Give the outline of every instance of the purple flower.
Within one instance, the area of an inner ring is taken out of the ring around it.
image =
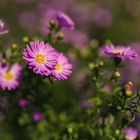
[[[75,27],[75,24],[73,20],[67,15],[64,13],[60,11],[57,11],[56,14],[56,18],[58,22],[62,27],[66,27],[72,29],[76,28]]]
[[[58,53],[58,56],[57,63],[52,71],[52,73],[53,77],[57,80],[65,80],[66,79],[71,75],[72,71],[72,63],[71,65],[68,61],[68,58],[66,56],[65,57],[63,53]]]
[[[115,46],[111,44],[110,45],[106,45],[103,47],[102,47],[100,51],[101,51],[101,53],[106,55],[107,56],[112,57],[116,57],[124,59],[133,59],[137,57],[137,53],[130,47],[119,46]]]
[[[27,100],[23,98],[22,98],[18,100],[18,104],[21,108],[22,107],[26,106],[27,102]]]
[[[36,112],[32,115],[32,119],[37,122],[38,120],[39,122],[42,118],[42,116],[41,112]]]
[[[95,9],[93,16],[93,20],[95,23],[96,24],[99,26],[104,28],[105,27],[109,27],[111,25],[112,21],[112,16],[110,12],[107,8],[98,8],[100,7],[96,8]]]
[[[47,43],[46,43],[42,41],[33,41],[35,42],[30,42],[24,50],[23,53],[23,60],[24,58],[27,64],[28,64],[30,69],[33,69],[34,72],[38,74],[45,75],[47,76],[51,74],[51,71],[56,64],[57,60],[57,54],[54,48],[52,48],[52,46]]]
[[[2,67],[1,65],[0,70],[0,86],[3,90],[7,89],[8,90],[12,90],[18,87],[19,83],[19,79],[21,74],[22,67],[18,64],[17,63],[13,64],[11,68],[7,67],[9,66]]]
[[[137,129],[129,127],[130,128],[126,128],[124,131],[125,136],[127,140],[135,140],[138,135],[138,133]]]
[[[136,53],[137,51],[138,57],[132,61],[128,61],[130,62],[126,64],[123,68],[121,72],[124,80],[126,81],[131,80],[131,81],[135,81],[135,84],[138,84],[139,83],[139,79],[140,65],[140,42],[132,42],[134,43],[130,43],[130,47],[131,45],[134,50],[135,48]],[[129,74],[129,78],[128,76]]]
[[[86,33],[79,30],[73,30],[75,31],[69,30],[63,30],[63,31],[65,35],[65,40],[64,41],[68,43],[70,43],[74,45],[74,47],[79,48],[84,48],[88,46],[89,39],[87,34]]]
[[[7,33],[10,32],[6,29],[5,24],[2,19],[1,21],[0,19],[0,35],[2,35]]]
[[[0,22],[0,30],[4,28],[4,23],[1,19]]]

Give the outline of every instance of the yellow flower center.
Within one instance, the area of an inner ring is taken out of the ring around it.
[[[123,51],[119,49],[117,49],[113,51],[114,54],[118,54],[122,55],[123,53]]]
[[[13,79],[14,76],[13,75],[11,72],[7,72],[4,74],[4,78],[9,81]]]
[[[58,64],[53,68],[57,71],[59,71],[61,69],[61,65],[59,64]]]
[[[45,60],[45,56],[41,54],[37,54],[35,57],[35,61],[40,64],[43,64]]]

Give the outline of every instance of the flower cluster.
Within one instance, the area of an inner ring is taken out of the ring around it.
[[[72,64],[69,63],[68,59],[64,54],[59,52],[55,49],[53,48],[51,44],[47,43],[45,42],[47,41],[35,41],[28,43],[25,49],[24,47],[23,54],[23,58],[29,66],[29,68],[33,70],[33,72],[46,76],[50,76],[50,75],[56,80],[64,80],[68,78],[71,75],[72,71]],[[0,87],[4,90],[13,90],[17,88],[19,84],[19,80],[21,76],[21,72],[22,68],[20,64],[16,63],[14,63],[11,67],[10,64],[10,60],[8,63],[0,64]],[[60,11],[56,12],[56,19],[58,23],[59,28],[65,27],[71,29],[73,29],[75,25],[72,19],[67,15]],[[8,33],[8,31],[3,20],[0,20],[0,35],[2,35],[6,33]],[[19,106],[24,106],[24,104],[25,104],[23,100],[20,100],[19,104],[21,105]],[[49,31],[56,31],[55,26],[53,26],[54,29]],[[1,56],[1,63],[3,61],[2,54]],[[51,37],[49,41],[48,39],[48,42],[51,42]],[[6,58],[7,60],[7,56],[5,56],[4,59]],[[12,56],[8,56],[8,60],[10,57]],[[13,52],[13,50],[10,51]]]
[[[57,52],[51,45],[42,41],[33,41],[35,42],[30,42],[24,50],[23,53],[23,57],[31,70],[32,68],[35,73],[43,75],[48,76],[52,74],[53,78],[59,80],[63,80],[68,78],[72,72],[72,66],[68,61],[67,57],[62,53]]]

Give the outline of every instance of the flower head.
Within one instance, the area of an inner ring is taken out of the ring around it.
[[[21,108],[22,107],[26,106],[27,102],[27,100],[23,98],[22,98],[18,100],[18,104]]]
[[[74,22],[69,16],[64,13],[60,11],[57,11],[56,14],[56,18],[58,22],[61,26],[66,27],[72,29],[76,28],[75,27],[75,23]]]
[[[47,76],[51,74],[51,71],[56,64],[57,58],[57,54],[54,48],[52,48],[52,46],[47,43],[46,43],[42,41],[33,41],[35,42],[30,42],[24,50],[23,53],[23,60],[24,58],[27,64],[28,64],[30,69],[33,69],[34,72],[38,74],[45,75]]]
[[[58,53],[57,63],[54,67],[52,71],[52,73],[53,77],[57,80],[65,80],[66,79],[71,75],[72,71],[72,63],[71,65],[68,61],[68,58],[62,53]]]
[[[129,127],[130,128],[126,128],[124,131],[125,136],[127,140],[135,140],[138,135],[138,133],[137,129]]]
[[[39,122],[42,118],[42,116],[41,112],[36,112],[32,115],[32,119],[37,122],[38,120]]]
[[[18,87],[19,83],[19,79],[21,74],[22,67],[18,64],[17,63],[13,64],[11,68],[7,67],[9,66],[2,67],[1,65],[0,70],[0,86],[3,90],[7,89],[8,90],[12,90]]]
[[[119,46],[115,46],[110,44],[111,45],[106,45],[103,47],[102,47],[100,51],[102,51],[100,52],[110,57],[116,57],[124,59],[133,59],[137,57],[137,53],[130,47]]]

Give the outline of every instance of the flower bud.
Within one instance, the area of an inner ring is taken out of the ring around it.
[[[29,38],[26,36],[22,38],[22,40],[24,43],[28,43],[29,42]]]
[[[115,134],[117,137],[120,133],[120,130],[118,129],[115,130]]]
[[[103,61],[99,61],[99,66],[101,66],[101,68],[104,64],[104,62]]]
[[[126,90],[125,93],[127,96],[131,96],[132,95],[132,91],[130,90]]]
[[[4,58],[2,60],[3,65],[4,64],[8,61]]]
[[[129,81],[131,82],[128,82],[128,85],[133,86],[133,82]]]
[[[137,113],[140,113],[140,108],[137,108],[136,112],[137,110]]]
[[[12,44],[12,48],[14,51],[17,47],[17,44]]]
[[[55,28],[56,22],[55,24],[55,20],[50,20],[49,24],[51,29]]]
[[[91,70],[93,70],[95,66],[95,64],[93,63],[89,63],[88,66]]]
[[[120,78],[121,74],[119,73],[121,72],[115,71],[112,76],[112,79],[116,79]]]
[[[99,42],[95,39],[94,39],[90,41],[90,47],[94,49],[98,48],[99,44]]]
[[[58,40],[60,41],[64,39],[64,34],[63,33],[59,33],[57,37]]]
[[[71,134],[73,133],[73,128],[69,127],[68,129],[68,133]]]

